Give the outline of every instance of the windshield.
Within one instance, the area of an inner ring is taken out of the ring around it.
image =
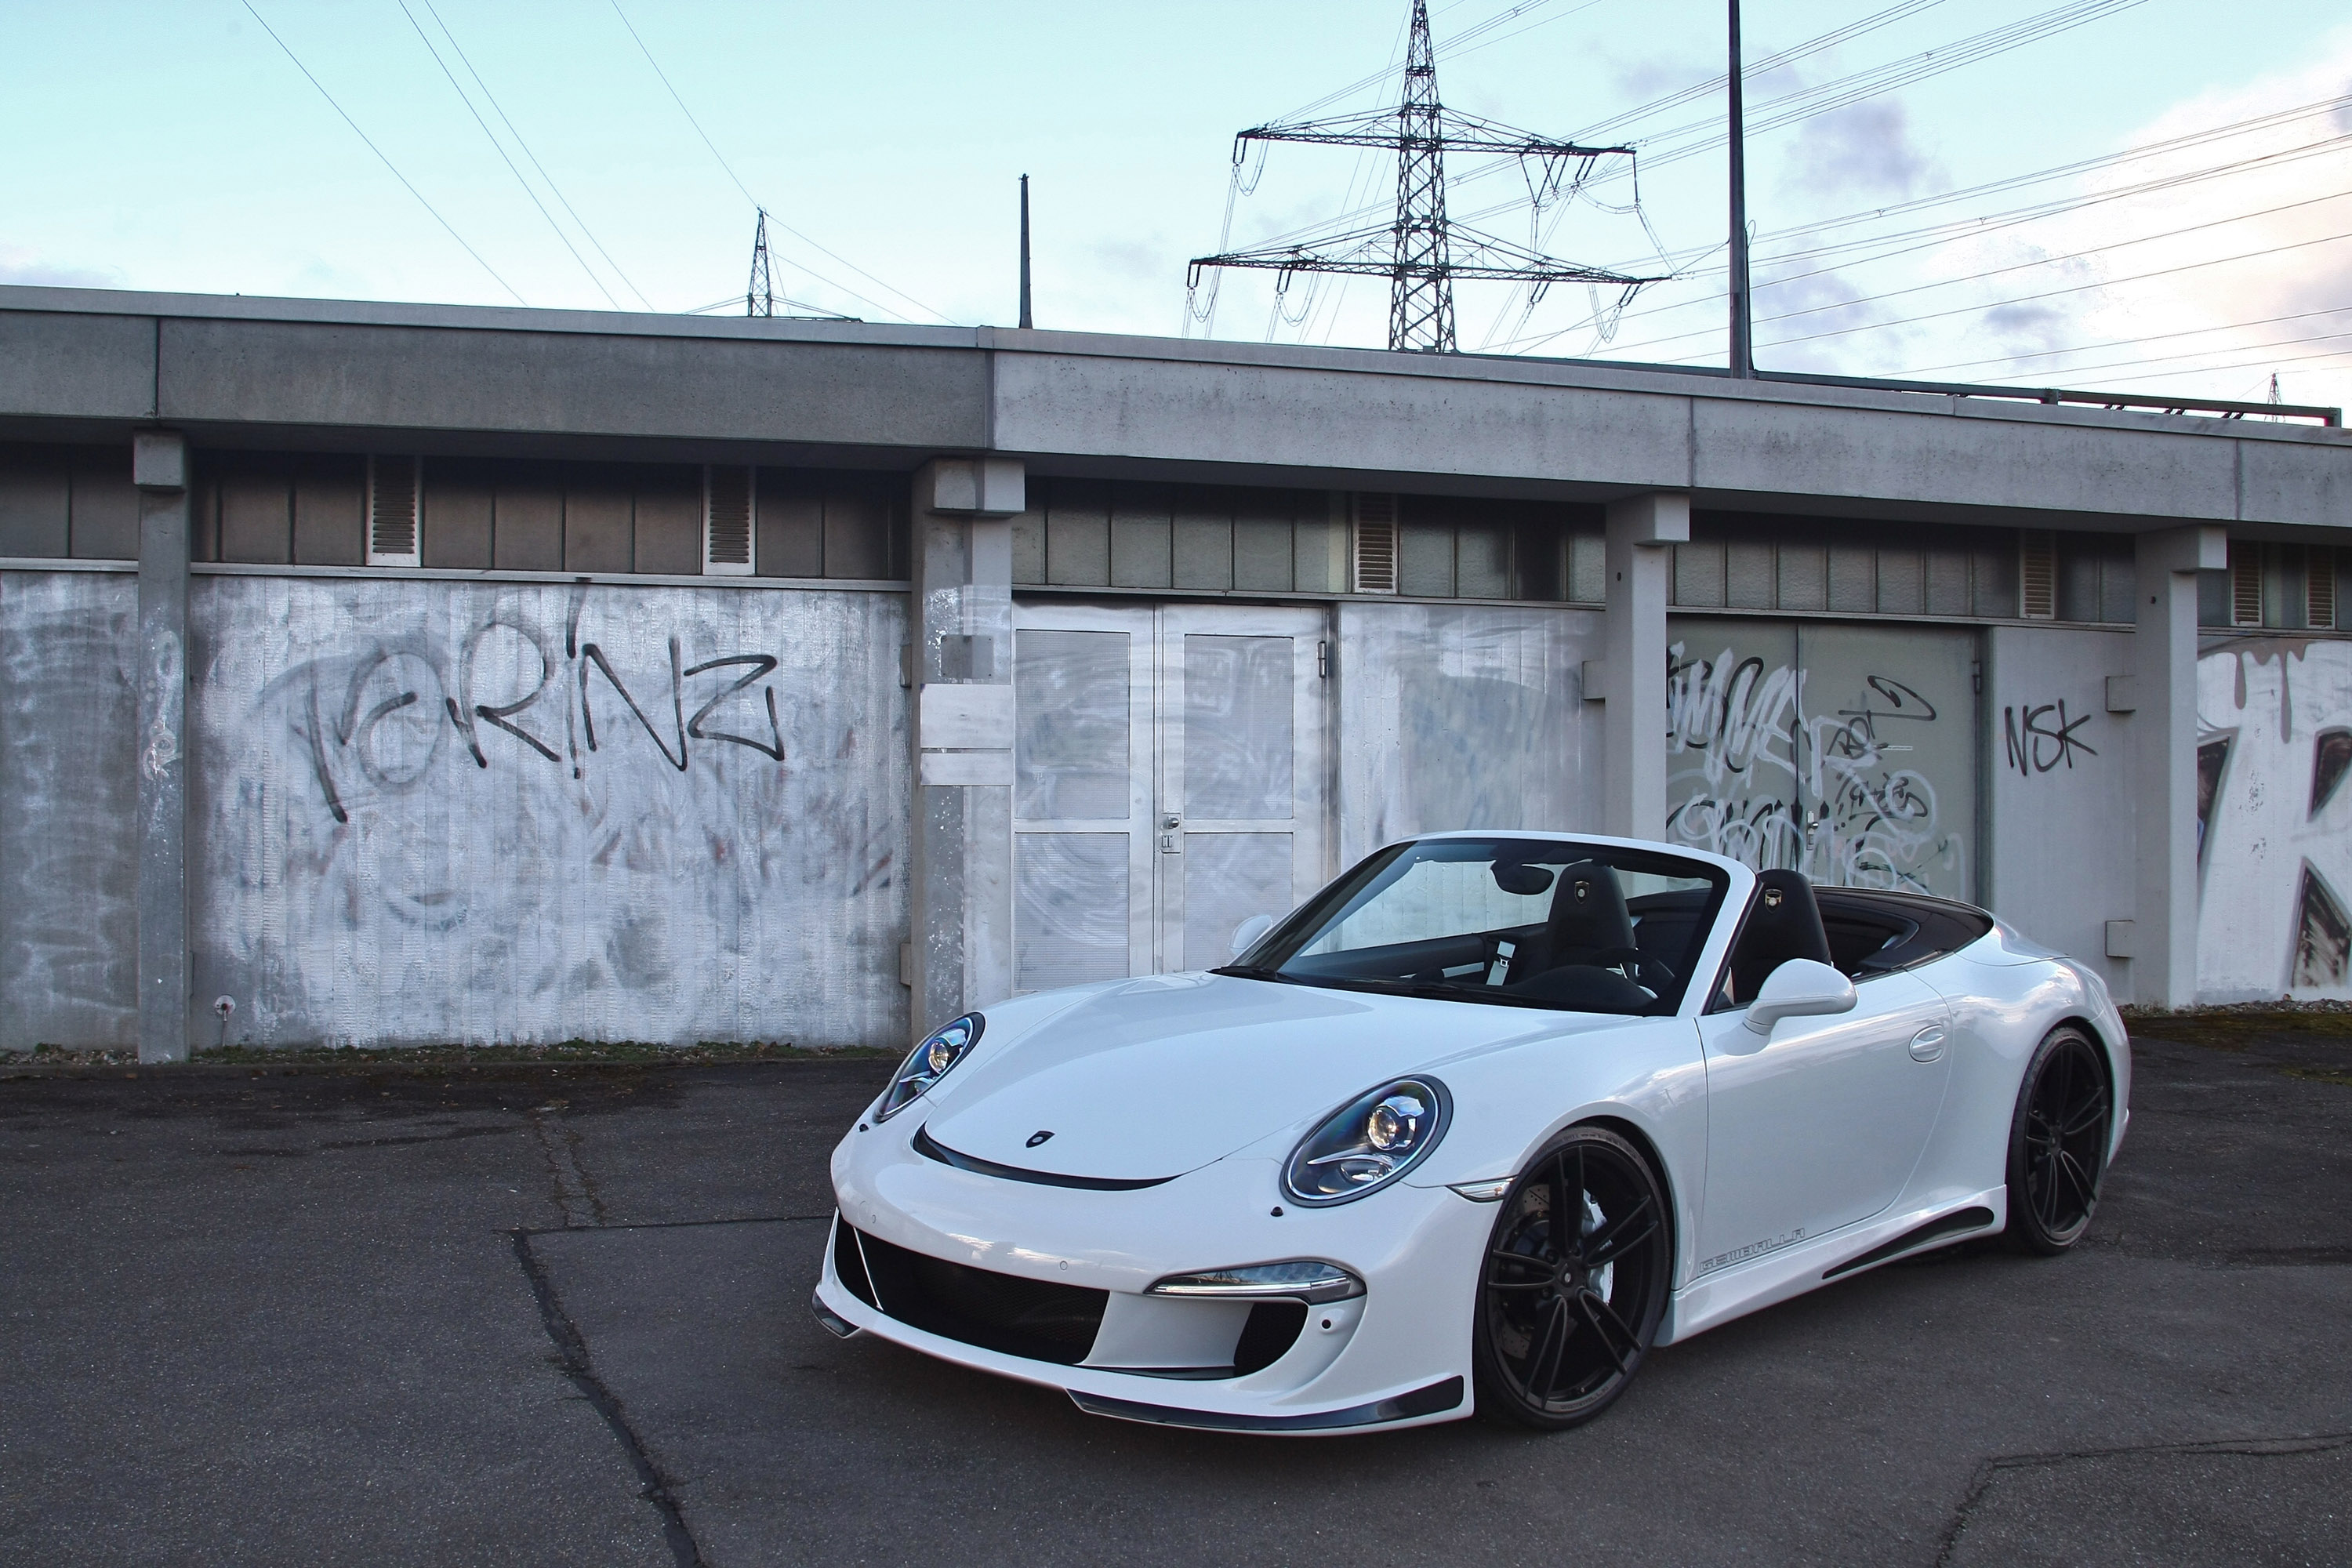
[[[1671,1014],[1678,1005],[1729,882],[1721,869],[1675,856],[1613,846],[1496,837],[1432,839],[1392,847],[1370,858],[1277,927],[1224,973],[1351,989],[1378,990],[1471,1002],[1626,1015]]]

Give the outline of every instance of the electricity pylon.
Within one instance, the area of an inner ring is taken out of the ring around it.
[[[760,208],[758,214],[746,300],[748,317],[773,317],[775,296],[773,289],[764,208]]]
[[[1438,97],[1425,0],[1413,0],[1403,91],[1396,107],[1327,119],[1252,128],[1236,136],[1237,170],[1250,142],[1305,142],[1392,151],[1397,156],[1397,205],[1391,224],[1323,236],[1292,244],[1193,258],[1187,282],[1196,286],[1202,270],[1212,268],[1274,270],[1285,276],[1310,272],[1390,278],[1389,348],[1419,352],[1456,353],[1453,285],[1458,279],[1516,282],[1530,288],[1530,303],[1554,282],[1581,282],[1627,287],[1655,280],[1563,261],[1449,221],[1445,205],[1444,153],[1452,151],[1510,155],[1533,167],[1528,184],[1537,205],[1575,192],[1601,157],[1633,155],[1631,146],[1587,146],[1548,139],[1444,108]]]

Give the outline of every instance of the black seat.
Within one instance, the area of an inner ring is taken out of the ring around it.
[[[1612,868],[1588,859],[1564,866],[1557,875],[1551,909],[1538,952],[1513,963],[1516,976],[1523,979],[1570,964],[1591,965],[1612,961],[1635,946],[1633,927],[1622,886]]]
[[[1758,873],[1758,884],[1730,961],[1734,1002],[1744,1003],[1752,999],[1771,972],[1791,959],[1807,959],[1832,964],[1832,952],[1814,893],[1807,879],[1794,870],[1772,869]]]

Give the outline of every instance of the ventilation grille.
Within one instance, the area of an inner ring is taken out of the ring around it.
[[[2263,625],[2263,579],[2261,548],[2258,544],[2231,542],[2229,551],[2229,568],[2231,585],[2231,625],[2238,626],[2259,626]]]
[[[420,458],[406,457],[371,457],[368,461],[368,540],[367,564],[386,566],[418,565],[419,560]]]
[[[704,468],[703,571],[714,574],[750,574],[753,569],[752,521],[754,497],[754,470],[745,467],[713,467]]]
[[[1353,560],[1353,592],[1370,594],[1394,594],[1397,590],[1398,530],[1396,497],[1392,494],[1360,493],[1354,496]]]
[[[2331,547],[2316,546],[2310,549],[2307,582],[2307,624],[2314,628],[2332,628],[2337,625],[2337,573],[2336,552]]]
[[[2024,619],[2055,619],[2057,605],[2057,554],[2054,533],[2044,531],[2024,531],[2021,536],[2020,574],[2020,615]]]

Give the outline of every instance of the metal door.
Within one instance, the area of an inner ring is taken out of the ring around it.
[[[1114,607],[1024,604],[1016,606],[1013,905],[1016,989],[1025,992],[1132,974],[1210,967],[1228,961],[1233,931],[1253,914],[1282,915],[1327,880],[1327,621],[1315,610],[1217,605]]]
[[[1967,900],[1974,895],[1975,819],[1979,773],[1978,639],[1971,631],[1931,626],[1879,626],[1677,616],[1670,624],[1668,838],[1727,854],[1757,868],[1796,868],[1822,885],[1905,888]]]

